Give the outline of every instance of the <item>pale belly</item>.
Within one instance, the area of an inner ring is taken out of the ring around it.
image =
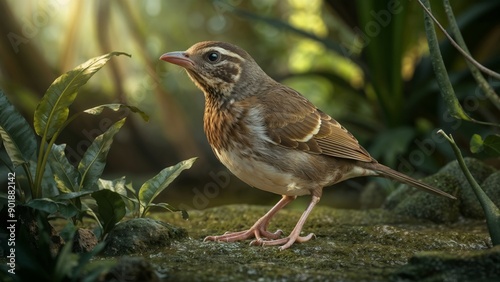
[[[309,181],[294,176],[292,173],[281,171],[274,166],[251,157],[247,157],[244,153],[235,153],[224,151],[219,152],[215,151],[220,161],[237,177],[249,185],[262,190],[282,195],[295,196],[307,195],[310,194],[312,189],[317,187]]]
[[[233,174],[246,183],[251,186],[259,189],[281,195],[295,196],[310,195],[311,191],[343,181],[354,177],[372,175],[378,175],[374,172],[357,166],[352,166],[347,170],[340,170],[330,164],[321,165],[313,172],[315,176],[309,177],[298,177],[298,173],[292,174],[290,171],[292,166],[296,169],[302,167],[311,167],[311,159],[319,156],[303,152],[283,149],[280,153],[281,158],[271,163],[252,157],[248,157],[248,153],[240,150],[231,152],[225,151],[215,151],[218,158]],[[278,169],[279,166],[287,168],[285,169]]]

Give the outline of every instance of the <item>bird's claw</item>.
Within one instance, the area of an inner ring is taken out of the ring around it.
[[[280,238],[283,233],[283,231],[279,229],[273,233],[263,229],[250,229],[245,231],[233,232],[226,232],[222,235],[216,236],[208,236],[204,238],[203,242],[209,241],[213,241],[218,242],[218,241],[231,242],[249,239],[252,238],[257,238],[253,241],[265,241],[263,238],[272,240]]]
[[[314,238],[316,238],[316,234],[311,233],[306,236],[298,236],[294,238],[289,236],[285,238],[275,239],[269,240],[265,240],[261,238],[255,239],[250,242],[250,246],[269,246],[282,245],[278,248],[281,250],[284,250],[290,247],[294,242],[301,243],[306,242]]]

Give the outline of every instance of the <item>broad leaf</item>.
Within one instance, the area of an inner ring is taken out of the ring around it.
[[[471,139],[470,142],[470,149],[472,153],[478,153],[484,150],[483,143],[484,145],[484,141],[480,135],[476,134],[474,134]]]
[[[173,166],[164,169],[158,174],[149,180],[144,183],[141,187],[139,191],[139,200],[142,206],[146,207],[151,204],[154,199],[184,170],[190,168],[196,159],[197,158],[192,158],[181,162]]]
[[[126,182],[125,177],[124,175],[123,177],[113,180],[107,180],[99,178],[97,182],[97,187],[98,185],[99,190],[104,190],[104,189],[113,191],[123,196],[127,196],[127,190],[125,187]]]
[[[492,156],[500,156],[500,135],[490,135],[486,137],[484,141],[484,146],[486,153],[487,153]]]
[[[149,121],[149,116],[141,110],[140,109],[136,107],[123,104],[102,104],[104,105],[97,106],[83,111],[83,113],[91,114],[92,115],[97,115],[101,114],[104,109],[107,108],[115,112],[122,109],[127,109],[133,112],[133,113],[137,113],[141,116],[144,121]]]
[[[471,152],[476,153],[482,152],[483,151],[487,154],[494,157],[499,156],[500,156],[500,135],[495,135],[497,134],[487,136],[484,140],[483,140],[481,136],[477,134],[474,134],[471,139],[470,144],[470,148]]]
[[[14,166],[15,167],[35,159],[35,153],[37,149],[37,143],[32,129],[24,118],[14,107],[8,100],[4,93],[0,89],[0,134],[6,151]]]
[[[101,69],[112,56],[124,55],[131,56],[121,52],[113,52],[89,60],[57,78],[48,89],[35,110],[34,121],[34,127],[37,134],[43,137],[47,140],[51,139],[54,134],[64,123],[68,119],[69,107],[75,100],[78,91],[97,71]]]
[[[51,199],[47,198],[40,198],[38,199],[34,199],[28,202],[26,206],[45,212],[49,214],[60,213],[58,214],[65,218],[70,218],[78,214],[79,212],[77,208],[69,203],[55,201]]]
[[[57,184],[55,180],[54,175],[50,166],[47,166],[43,172],[41,182],[42,183],[41,188],[42,189],[41,194],[39,198],[52,198],[60,194],[60,192],[57,186]],[[31,173],[31,175],[35,175],[35,174],[37,170],[37,163],[34,161],[30,161],[29,164],[29,169]]]
[[[78,170],[80,174],[79,185],[79,190],[92,190],[97,181],[100,177],[106,164],[106,158],[113,141],[113,138],[123,125],[126,118],[123,118],[110,127],[107,131],[95,138],[95,139],[84,154],[78,166]]]
[[[26,206],[45,212],[49,214],[52,214],[58,211],[58,207],[56,202],[48,198],[40,198],[38,199],[34,199],[30,201],[26,204]]]
[[[65,150],[66,144],[57,145],[53,144],[52,148],[50,153],[48,162],[52,170],[58,188],[61,193],[77,192],[78,187],[78,172],[74,166],[70,164],[65,154]]]
[[[83,191],[73,192],[61,194],[53,198],[56,200],[68,200],[80,198],[87,195],[91,194],[97,191],[98,190],[87,190]]]
[[[98,216],[101,222],[103,229],[103,234],[107,233],[124,217],[126,213],[125,204],[121,196],[117,193],[110,190],[102,190],[95,192],[91,195],[96,201],[98,208]]]

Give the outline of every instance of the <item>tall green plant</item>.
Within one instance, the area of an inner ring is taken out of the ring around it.
[[[101,237],[110,231],[127,213],[144,216],[151,207],[161,207],[173,211],[178,211],[166,203],[153,203],[154,199],[185,169],[189,168],[195,159],[186,160],[176,165],[165,169],[152,179],[146,182],[138,192],[126,188],[124,177],[112,181],[101,179],[106,163],[106,158],[113,142],[114,137],[125,123],[126,118],[117,121],[93,140],[76,167],[69,162],[65,152],[66,144],[55,145],[57,138],[67,125],[75,119],[83,115],[99,115],[106,109],[113,111],[125,110],[139,114],[146,122],[150,118],[136,107],[123,104],[104,104],[70,115],[70,107],[82,86],[114,56],[128,55],[120,52],[113,52],[89,60],[57,78],[48,89],[37,107],[34,116],[35,134],[28,123],[16,110],[7,99],[4,93],[0,91],[0,132],[9,160],[2,160],[11,172],[16,172],[17,167],[22,167],[27,181],[17,183],[18,202],[49,215],[55,213],[76,223],[86,214],[93,216],[100,228],[95,232]],[[94,210],[86,203],[92,198],[97,206]],[[42,138],[38,142],[36,135]],[[182,216],[187,216],[184,211]]]
[[[434,20],[438,26],[442,27],[432,15],[429,2],[428,0],[423,0],[422,5],[425,11],[424,16],[425,28],[427,36],[431,58],[433,66],[441,93],[449,111],[454,118],[472,122],[495,126],[500,126],[499,124],[487,123],[475,120],[468,116],[462,108],[456,96],[445,67],[437,41],[437,37],[433,25]],[[480,203],[485,215],[490,236],[494,245],[500,245],[500,210],[482,189],[473,177],[465,164],[460,150],[456,144],[452,136],[445,133],[442,130],[438,132],[445,137],[452,147],[461,169]],[[465,57],[468,61],[468,66],[474,74],[477,82],[485,91],[491,91],[491,87],[483,85],[485,81],[476,67],[479,63],[474,60],[470,55],[459,30],[452,11],[451,6],[447,0],[443,0],[446,12],[456,38],[458,38],[459,44],[454,45]],[[472,144],[471,149],[478,151],[487,146],[494,153],[498,154],[500,151],[500,138],[496,135],[490,135],[483,141],[478,135],[474,135],[471,142]],[[498,100],[498,97],[494,98],[490,96],[490,100],[494,103]],[[493,91],[486,95],[497,95]]]

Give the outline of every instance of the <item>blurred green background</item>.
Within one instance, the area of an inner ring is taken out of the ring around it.
[[[447,144],[434,133],[441,128],[453,135],[466,154],[470,135],[492,133],[490,128],[451,119],[442,103],[429,59],[424,30],[422,10],[417,1],[264,0],[176,1],[127,1],[11,0],[0,2],[0,86],[23,115],[32,123],[34,109],[47,88],[56,77],[91,58],[112,51],[122,51],[132,54],[132,58],[113,58],[84,88],[73,106],[73,110],[82,110],[99,104],[119,101],[138,107],[151,116],[150,123],[131,115],[116,138],[109,155],[105,174],[110,179],[126,175],[128,180],[138,185],[165,167],[194,156],[200,157],[194,166],[171,185],[161,199],[181,208],[196,209],[229,203],[274,204],[281,196],[252,189],[230,174],[215,158],[205,138],[202,127],[204,97],[181,69],[157,60],[164,52],[184,50],[196,42],[207,40],[229,41],[246,49],[271,77],[294,88],[349,129],[377,160],[389,166],[417,177],[431,174],[454,157]],[[500,68],[500,0],[452,2],[456,17],[472,55],[481,63],[498,72]],[[464,60],[447,40],[442,40],[441,50],[457,95],[467,113],[476,119],[500,123],[500,113],[484,96],[471,77]],[[347,181],[325,191],[321,204],[350,208],[366,207],[365,202],[378,203],[397,184],[379,179],[370,178]],[[107,119],[117,120],[120,115],[109,113],[101,117],[86,116],[73,122],[61,136],[58,143],[67,143],[71,162],[77,162],[91,139],[100,134],[110,125]],[[433,13],[447,27],[441,1],[432,1]],[[361,201],[367,185],[377,193],[366,193],[367,201]],[[499,81],[489,81],[498,92]],[[298,205],[310,201],[304,196]]]

